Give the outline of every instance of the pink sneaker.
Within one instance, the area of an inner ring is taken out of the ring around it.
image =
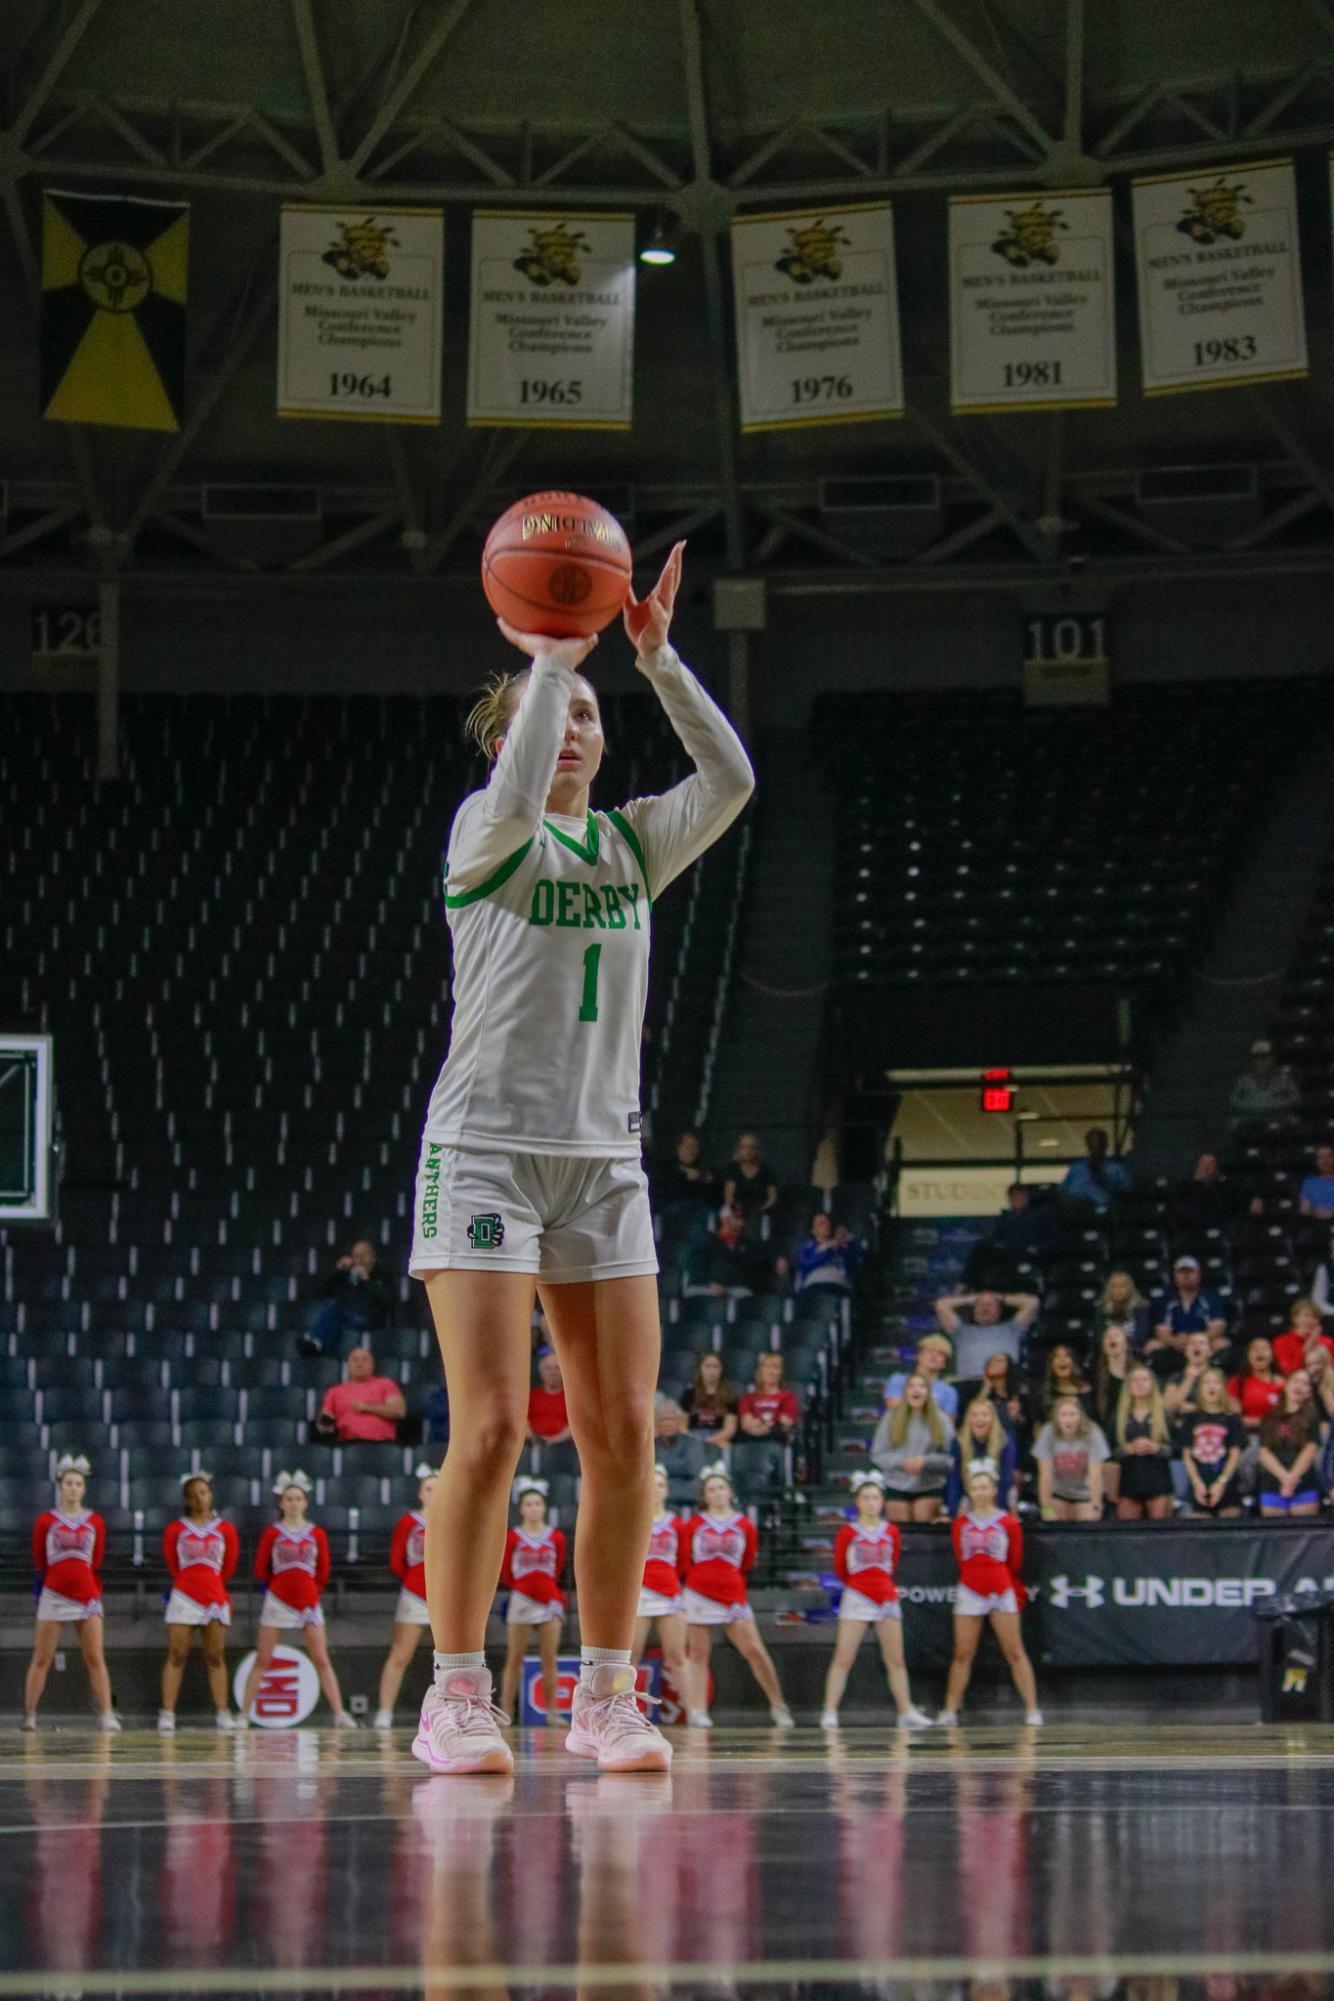
[[[571,1723],[565,1746],[573,1754],[595,1758],[600,1770],[614,1772],[668,1772],[672,1759],[672,1747],[644,1714],[636,1697],[636,1673],[632,1666],[606,1663],[596,1667],[589,1681],[579,1680],[573,1695]]]
[[[425,1696],[418,1732],[412,1748],[413,1755],[437,1774],[510,1773],[513,1769],[513,1757],[499,1730],[510,1721],[492,1702],[492,1678],[487,1668],[452,1671],[442,1686],[434,1683]]]

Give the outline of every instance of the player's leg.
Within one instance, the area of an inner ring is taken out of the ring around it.
[[[175,1715],[181,1686],[191,1647],[193,1628],[182,1624],[172,1624],[167,1627],[167,1649],[162,1671],[161,1698],[160,1708],[164,1715]]]
[[[392,1712],[399,1694],[405,1673],[416,1650],[424,1628],[404,1622],[395,1622],[390,1649],[382,1668],[378,1693],[378,1708],[380,1712]]]
[[[103,1716],[111,1715],[113,1707],[110,1680],[104,1657],[104,1622],[101,1616],[92,1616],[76,1623],[76,1630],[95,1706]]]
[[[559,1711],[558,1657],[562,1623],[559,1619],[548,1619],[538,1629],[538,1642],[544,1694],[546,1721],[548,1725],[554,1727],[562,1721]]]
[[[1034,1672],[1023,1645],[1019,1614],[993,1611],[990,1620],[1016,1688],[1028,1714],[1035,1715],[1039,1709]]]
[[[524,1624],[511,1623],[507,1627],[507,1648],[501,1688],[500,1707],[510,1717],[516,1716],[521,1674],[521,1664],[526,1653],[532,1628]]]
[[[953,1654],[947,1680],[945,1706],[941,1716],[955,1718],[968,1685],[984,1622],[981,1617],[956,1612],[954,1616],[954,1641]]]
[[[44,1691],[47,1679],[56,1655],[60,1622],[51,1620],[37,1620],[33,1649],[25,1680],[24,1708],[26,1717],[34,1716]]]
[[[240,1707],[242,1715],[248,1719],[256,1692],[271,1663],[274,1651],[280,1637],[278,1627],[260,1624],[257,1634],[255,1658],[245,1683]]]
[[[835,1647],[826,1676],[823,1702],[822,1725],[829,1728],[836,1722],[838,1709],[845,1691],[850,1671],[865,1634],[865,1623],[859,1620],[843,1619],[838,1622]]]
[[[230,1694],[226,1663],[226,1628],[220,1619],[212,1619],[203,1627],[202,1646],[211,1699],[216,1713],[223,1716],[228,1715],[230,1708]]]

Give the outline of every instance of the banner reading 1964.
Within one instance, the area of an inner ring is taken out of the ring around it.
[[[888,203],[733,218],[732,246],[742,428],[746,431],[897,417],[904,408],[892,215]]]
[[[437,422],[440,413],[443,211],[284,205],[281,217],[279,311],[278,416],[425,423]]]
[[[1219,171],[1147,177],[1133,183],[1133,198],[1144,391],[1146,395],[1306,375],[1307,363],[1294,176],[1290,159]]]
[[[949,208],[952,404],[960,412],[1045,407],[1106,406],[1116,402],[1116,375],[1111,196],[1107,189],[1088,192],[956,197]]]
[[[635,293],[634,218],[629,215],[549,213],[476,212],[473,217],[469,371],[467,412],[470,425],[614,429],[631,427]]]

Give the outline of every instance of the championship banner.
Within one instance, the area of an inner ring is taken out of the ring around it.
[[[892,212],[888,203],[734,217],[732,225],[732,256],[742,431],[876,420],[901,416],[904,405]]]
[[[180,430],[183,405],[189,226],[189,204],[47,191],[43,194],[40,360],[40,399],[43,418],[72,423],[167,431]]]
[[[277,413],[279,417],[427,424],[439,420],[442,334],[443,211],[436,209],[350,209],[337,206],[282,206],[279,261]]]
[[[632,215],[478,211],[473,216],[467,416],[470,426],[629,429],[632,419],[635,288],[635,227]]]
[[[1144,393],[1149,395],[1305,376],[1307,362],[1294,175],[1290,159],[1222,171],[1211,181],[1205,173],[1145,177],[1132,184]]]
[[[1063,193],[954,197],[949,203],[949,228],[952,407],[960,413],[1036,408],[1105,407],[1116,403],[1116,379],[1112,201],[1109,189]]]

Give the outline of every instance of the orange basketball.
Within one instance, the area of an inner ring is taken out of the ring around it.
[[[565,491],[535,493],[515,503],[498,519],[488,534],[482,557],[482,583],[491,608],[518,630],[554,637],[579,637],[601,632],[621,610],[632,573],[631,550],[622,526],[607,510],[585,497]]]

